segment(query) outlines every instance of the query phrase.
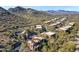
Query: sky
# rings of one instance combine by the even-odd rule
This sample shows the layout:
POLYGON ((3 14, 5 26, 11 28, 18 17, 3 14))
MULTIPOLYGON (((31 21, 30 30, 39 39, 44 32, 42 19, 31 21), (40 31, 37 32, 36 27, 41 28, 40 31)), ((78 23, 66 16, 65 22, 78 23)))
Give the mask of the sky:
MULTIPOLYGON (((79 11, 79 6, 23 6, 21 7, 28 8, 32 8, 33 9, 46 11, 47 10, 60 10, 73 11, 79 11)), ((15 6, 1 6, 6 9, 11 8, 17 7, 15 6)))

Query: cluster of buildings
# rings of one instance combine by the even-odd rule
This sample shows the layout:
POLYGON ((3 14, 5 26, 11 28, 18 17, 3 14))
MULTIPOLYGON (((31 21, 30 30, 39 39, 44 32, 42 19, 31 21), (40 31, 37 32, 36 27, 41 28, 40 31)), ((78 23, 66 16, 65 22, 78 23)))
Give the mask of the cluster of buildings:
MULTIPOLYGON (((57 32, 65 31, 64 32, 70 32, 72 30, 72 27, 75 25, 75 22, 70 22, 69 24, 66 25, 63 25, 65 21, 67 20, 67 17, 62 18, 61 20, 57 20, 61 18, 56 18, 53 20, 46 21, 43 23, 50 24, 49 26, 52 26, 53 27, 56 26, 57 27, 57 26, 60 26, 57 28, 55 29, 56 31, 43 31, 43 32, 40 32, 40 34, 34 32, 26 33, 26 37, 27 37, 27 44, 30 51, 33 51, 34 50, 34 48, 38 48, 40 46, 41 43, 46 42, 49 40, 49 38, 51 38, 51 37, 54 38, 56 36, 57 32), (54 21, 56 21, 54 22, 54 21), (51 23, 53 23, 51 24, 51 23), (56 32, 56 31, 58 31, 56 32)), ((44 26, 41 25, 36 25, 34 26, 36 30, 43 30, 44 26)), ((25 30, 21 34, 24 34, 26 31, 25 30)), ((47 30, 47 28, 46 29, 47 30)))
POLYGON ((33 35, 30 41, 28 38, 27 43, 28 41, 28 46, 31 51, 33 51, 34 48, 38 48, 42 43, 48 42, 48 40, 50 37, 54 37, 56 33, 54 32, 42 32, 44 33, 40 33, 40 35, 33 35), (47 37, 42 36, 44 35, 47 35, 47 37))
POLYGON ((56 22, 49 25, 50 26, 54 27, 55 28, 62 27, 60 26, 64 25, 64 22, 66 22, 67 18, 62 18, 61 20, 57 20, 56 22))
MULTIPOLYGON (((36 46, 34 45, 35 44, 37 45, 37 47, 39 47, 40 43, 42 40, 47 40, 48 41, 49 38, 53 37, 54 39, 55 35, 58 33, 51 31, 42 32, 42 33, 40 33, 40 35, 35 34, 31 37, 32 40, 28 40, 28 45, 30 49, 33 50, 33 47, 36 46), (44 36, 44 35, 46 35, 44 36), (46 36, 46 37, 45 36, 46 36)), ((72 30, 73 25, 75 25, 75 22, 70 22, 68 25, 63 26, 57 29, 58 32, 64 31, 64 32, 70 32, 72 30)), ((39 30, 41 27, 39 27, 39 30)))
POLYGON ((63 26, 57 29, 60 31, 68 31, 72 29, 73 25, 75 25, 75 22, 71 22, 67 25, 63 26))
MULTIPOLYGON (((64 32, 70 32, 72 30, 72 28, 75 25, 75 22, 70 22, 69 24, 66 25, 63 25, 65 21, 67 20, 67 17, 62 18, 61 20, 58 21, 58 19, 60 19, 60 18, 56 18, 54 20, 50 20, 45 22, 47 24, 50 23, 50 25, 48 26, 57 27, 56 29, 55 29, 56 31, 48 31, 47 28, 45 28, 46 25, 45 26, 42 26, 42 25, 35 25, 33 28, 35 28, 37 31, 40 31, 40 30, 46 30, 41 32, 39 34, 35 32, 30 32, 28 33, 26 32, 26 30, 24 30, 23 32, 15 32, 14 36, 24 35, 25 34, 24 38, 25 37, 25 39, 27 41, 27 45, 30 51, 34 51, 34 49, 40 47, 41 44, 49 41, 49 38, 55 38, 58 33, 58 32, 64 31, 64 32), (58 27, 57 26, 58 26, 58 27), (46 31, 47 30, 47 31, 46 31)), ((16 51, 19 51, 20 47, 22 43, 21 42, 17 42, 12 45, 12 49, 15 49, 16 51)), ((3 47, 2 47, 3 48, 3 47)))

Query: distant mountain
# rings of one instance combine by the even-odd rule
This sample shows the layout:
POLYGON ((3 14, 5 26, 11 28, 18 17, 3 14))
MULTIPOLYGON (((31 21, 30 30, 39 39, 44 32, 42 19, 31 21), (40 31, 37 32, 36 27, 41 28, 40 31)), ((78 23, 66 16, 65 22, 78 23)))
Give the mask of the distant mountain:
POLYGON ((30 8, 24 8, 20 6, 18 6, 14 8, 9 8, 8 11, 14 14, 19 15, 23 15, 21 16, 26 15, 27 17, 27 15, 39 17, 51 15, 46 11, 40 11, 30 8))
POLYGON ((0 8, 0 12, 8 12, 8 11, 1 7, 0 8))
POLYGON ((27 10, 25 8, 18 6, 14 8, 9 8, 8 11, 11 12, 20 12, 18 13, 22 12, 25 12, 27 10))
POLYGON ((20 6, 18 6, 14 8, 9 8, 8 11, 14 13, 31 13, 36 11, 38 11, 31 8, 27 8, 27 9, 20 6))
POLYGON ((7 14, 9 15, 11 13, 9 11, 1 7, 0 8, 0 15, 7 14))
POLYGON ((54 11, 56 10, 48 10, 49 13, 56 14, 79 14, 79 12, 75 11, 71 11, 61 10, 54 11))
POLYGON ((7 10, 1 7, 0 8, 0 20, 5 20, 3 19, 8 20, 9 18, 10 15, 11 17, 11 13, 7 10))
POLYGON ((27 8, 26 11, 29 12, 27 11, 31 12, 38 11, 36 10, 31 8, 27 8))

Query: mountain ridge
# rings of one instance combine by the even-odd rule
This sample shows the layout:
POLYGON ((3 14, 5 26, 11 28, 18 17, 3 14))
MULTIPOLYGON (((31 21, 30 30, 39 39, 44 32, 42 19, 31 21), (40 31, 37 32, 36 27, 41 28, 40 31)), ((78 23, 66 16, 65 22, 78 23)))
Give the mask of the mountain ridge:
POLYGON ((60 14, 79 14, 79 12, 78 11, 74 11, 62 10, 48 10, 49 13, 60 14))

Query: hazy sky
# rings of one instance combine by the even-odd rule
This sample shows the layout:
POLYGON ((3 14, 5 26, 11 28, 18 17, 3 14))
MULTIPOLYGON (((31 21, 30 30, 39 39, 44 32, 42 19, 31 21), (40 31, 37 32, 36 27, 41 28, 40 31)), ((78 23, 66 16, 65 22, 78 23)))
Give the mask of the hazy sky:
MULTIPOLYGON (((38 10, 62 10, 75 11, 79 11, 79 6, 22 6, 25 8, 32 8, 38 10)), ((7 9, 11 7, 12 7, 12 8, 16 6, 1 6, 6 9, 7 9)))

